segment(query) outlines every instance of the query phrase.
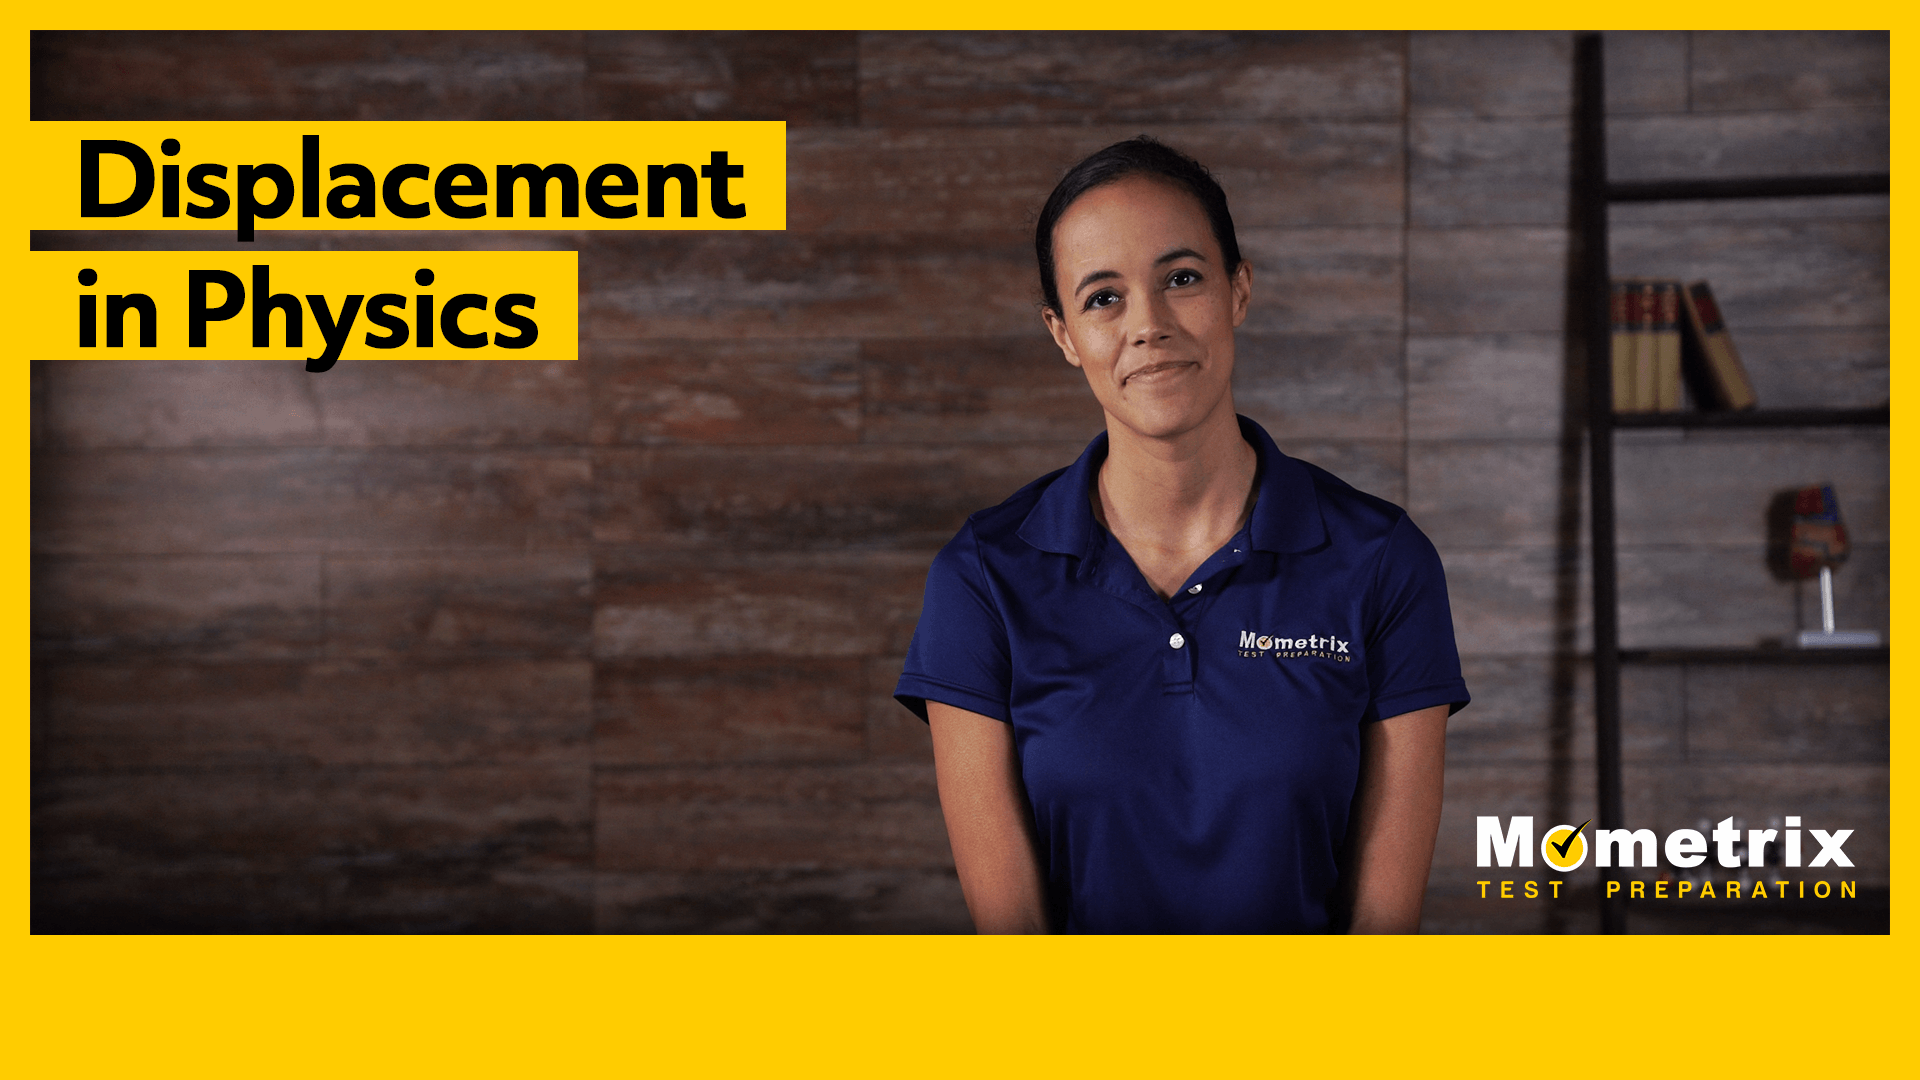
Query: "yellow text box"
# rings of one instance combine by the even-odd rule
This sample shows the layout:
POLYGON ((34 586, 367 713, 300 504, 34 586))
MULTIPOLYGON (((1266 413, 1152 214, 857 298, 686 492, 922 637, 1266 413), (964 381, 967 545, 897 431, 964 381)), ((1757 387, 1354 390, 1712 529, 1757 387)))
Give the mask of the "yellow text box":
POLYGON ((27 253, 25 355, 33 359, 304 359, 310 371, 326 371, 336 363, 383 359, 476 359, 575 360, 578 353, 578 253, 570 251, 350 251, 237 253, 230 251, 79 251, 27 253))
POLYGON ((784 121, 390 121, 148 121, 134 122, 46 121, 28 123, 26 159, 37 163, 27 217, 33 229, 228 230, 247 241, 255 230, 785 229, 786 220, 786 146, 784 121))

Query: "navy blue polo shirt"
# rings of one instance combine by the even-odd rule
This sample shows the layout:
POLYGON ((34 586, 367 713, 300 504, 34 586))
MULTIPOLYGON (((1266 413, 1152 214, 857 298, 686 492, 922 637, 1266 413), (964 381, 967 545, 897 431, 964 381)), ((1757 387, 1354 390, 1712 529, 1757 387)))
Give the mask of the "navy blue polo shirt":
POLYGON ((1169 601, 1156 596, 1121 544, 1094 519, 1088 495, 1109 446, 1103 432, 1074 464, 1031 483, 998 506, 975 514, 935 559, 896 698, 925 720, 928 699, 1011 723, 1047 886, 1051 926, 1070 932, 1296 932, 1325 930, 1359 767, 1362 724, 1442 704, 1456 711, 1466 704, 1440 558, 1403 510, 1281 452, 1262 428, 1242 416, 1241 431, 1258 455, 1257 500, 1247 526, 1203 563, 1169 601))

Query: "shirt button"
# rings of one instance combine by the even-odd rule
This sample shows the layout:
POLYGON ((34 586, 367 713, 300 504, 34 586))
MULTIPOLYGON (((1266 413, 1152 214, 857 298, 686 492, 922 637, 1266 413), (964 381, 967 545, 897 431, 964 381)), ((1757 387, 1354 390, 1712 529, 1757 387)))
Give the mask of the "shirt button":
POLYGON ((1175 649, 1179 649, 1183 647, 1185 643, 1185 639, 1182 634, 1176 633, 1169 638, 1169 645, 1175 649))
POLYGON ((1197 595, 1202 591, 1203 585, 1201 584, 1196 584, 1186 591, 1191 595, 1197 595))

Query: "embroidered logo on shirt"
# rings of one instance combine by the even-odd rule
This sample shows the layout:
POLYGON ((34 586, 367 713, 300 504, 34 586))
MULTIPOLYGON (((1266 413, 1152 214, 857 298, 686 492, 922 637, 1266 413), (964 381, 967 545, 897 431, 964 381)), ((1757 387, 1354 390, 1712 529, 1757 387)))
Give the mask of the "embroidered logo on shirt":
POLYGON ((1301 637, 1283 637, 1242 630, 1240 634, 1238 650, 1243 658, 1259 658, 1271 654, 1275 660, 1302 658, 1321 658, 1339 662, 1351 662, 1350 642, 1330 635, 1311 634, 1301 637))

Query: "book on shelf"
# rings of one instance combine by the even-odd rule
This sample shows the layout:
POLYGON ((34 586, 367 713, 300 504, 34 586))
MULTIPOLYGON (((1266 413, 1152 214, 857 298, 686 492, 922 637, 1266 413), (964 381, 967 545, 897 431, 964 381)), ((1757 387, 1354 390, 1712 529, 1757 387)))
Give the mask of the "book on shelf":
POLYGON ((1680 293, 1685 332, 1684 366, 1690 388, 1702 409, 1743 410, 1754 407, 1756 399, 1745 369, 1734 346, 1711 290, 1704 280, 1687 285, 1680 293))
POLYGON ((1633 411, 1634 389, 1634 329, 1637 319, 1639 303, 1637 294, 1628 282, 1617 279, 1610 283, 1612 399, 1614 412, 1633 411))
POLYGON ((1658 297, 1658 282, 1647 280, 1635 283, 1634 290, 1638 299, 1634 331, 1634 392, 1632 402, 1634 411, 1644 412, 1656 410, 1657 402, 1656 349, 1656 326, 1659 306, 1658 297))
POLYGON ((1612 282, 1610 301, 1612 331, 1610 360, 1613 382, 1613 404, 1616 412, 1678 411, 1682 405, 1681 341, 1680 328, 1681 290, 1678 282, 1647 279, 1622 279, 1612 282))
POLYGON ((1654 366, 1654 410, 1664 412, 1676 412, 1682 409, 1682 378, 1681 367, 1682 347, 1680 323, 1681 285, 1676 281, 1659 281, 1654 286, 1654 312, 1650 321, 1653 340, 1654 366))

